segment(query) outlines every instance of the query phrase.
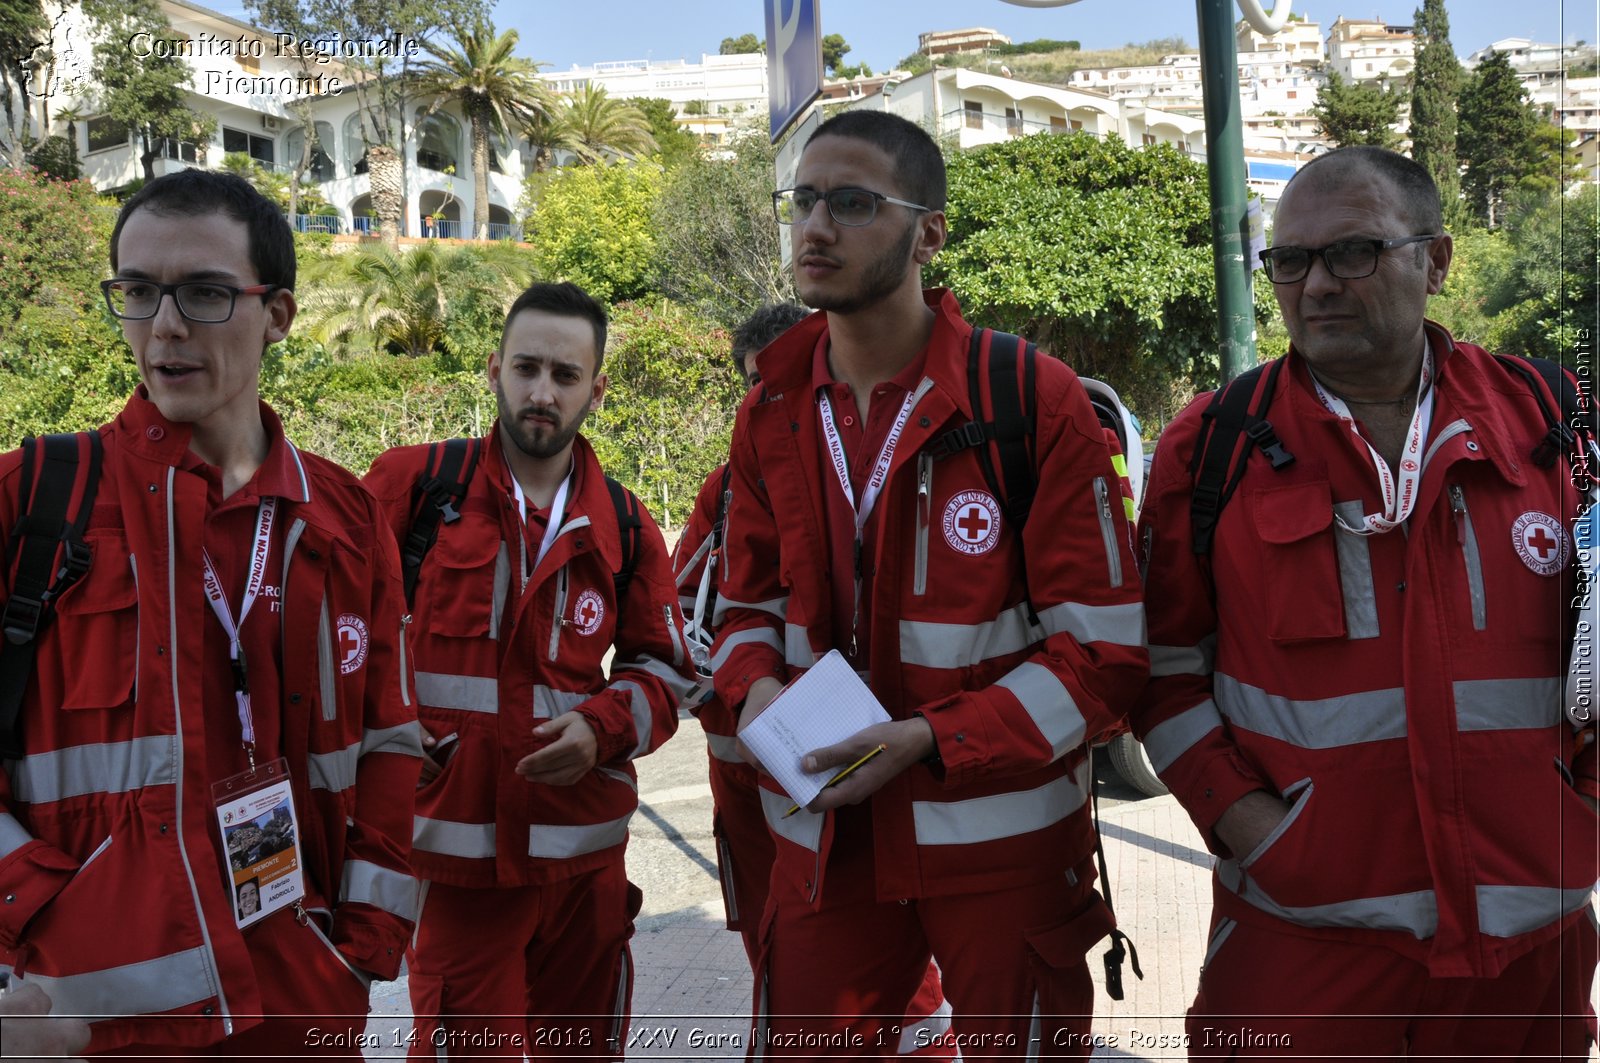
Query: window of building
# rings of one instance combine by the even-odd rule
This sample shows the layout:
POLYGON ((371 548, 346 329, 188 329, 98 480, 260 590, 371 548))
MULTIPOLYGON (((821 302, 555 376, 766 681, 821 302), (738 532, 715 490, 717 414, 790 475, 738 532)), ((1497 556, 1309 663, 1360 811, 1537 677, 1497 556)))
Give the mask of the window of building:
POLYGON ((102 115, 89 118, 86 123, 88 153, 126 146, 132 131, 129 127, 109 116, 102 115))
POLYGON ((261 71, 261 66, 259 58, 248 54, 236 54, 234 58, 239 67, 247 73, 253 75, 259 75, 261 71))
POLYGON ((227 127, 221 129, 224 153, 244 153, 269 168, 273 166, 275 160, 274 143, 270 138, 227 127))
POLYGON ((417 155, 418 166, 442 172, 454 166, 460 172, 460 147, 461 137, 459 124, 451 116, 438 112, 426 116, 426 107, 418 107, 416 115, 419 133, 417 155))
POLYGON ((1023 120, 1021 115, 1016 109, 1007 107, 1005 111, 1006 128, 1009 135, 1021 135, 1023 128, 1023 120))
MULTIPOLYGON (((328 122, 315 122, 315 138, 312 148, 310 163, 307 172, 315 181, 330 181, 336 176, 336 168, 331 153, 334 146, 334 136, 332 127, 328 122)), ((285 138, 285 162, 292 167, 298 165, 304 150, 305 132, 303 127, 295 127, 285 138)))
POLYGON ((981 101, 968 100, 963 103, 966 127, 972 129, 981 129, 983 125, 983 110, 981 101))
POLYGON ((1297 99, 1298 95, 1297 90, 1288 90, 1286 93, 1286 99, 1297 99))
POLYGON ((153 147, 157 154, 166 158, 191 163, 197 163, 197 144, 182 142, 172 138, 160 138, 153 142, 153 147))
POLYGON ((1083 128, 1083 121, 1074 119, 1070 121, 1071 128, 1075 131, 1081 131, 1083 128))
POLYGON ((1064 132, 1069 128, 1065 117, 1052 115, 1050 118, 1050 127, 1052 132, 1064 132))

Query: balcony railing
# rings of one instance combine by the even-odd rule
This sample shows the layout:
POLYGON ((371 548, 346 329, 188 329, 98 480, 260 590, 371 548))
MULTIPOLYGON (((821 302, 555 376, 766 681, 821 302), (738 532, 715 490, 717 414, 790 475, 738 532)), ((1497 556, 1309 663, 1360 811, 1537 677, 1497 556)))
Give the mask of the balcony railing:
MULTIPOLYGON (((290 216, 291 225, 296 232, 309 232, 335 234, 341 233, 343 229, 342 219, 336 215, 318 215, 297 214, 290 216)), ((372 220, 363 218, 357 222, 372 220)))

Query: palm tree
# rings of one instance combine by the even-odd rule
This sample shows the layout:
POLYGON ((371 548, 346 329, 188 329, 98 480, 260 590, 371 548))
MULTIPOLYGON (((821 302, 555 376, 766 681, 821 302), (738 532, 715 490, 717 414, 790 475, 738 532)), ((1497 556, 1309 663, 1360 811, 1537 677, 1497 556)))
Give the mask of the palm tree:
POLYGON ((489 211, 488 179, 492 133, 506 137, 552 106, 552 93, 535 75, 539 64, 512 55, 520 37, 515 29, 499 34, 488 20, 479 20, 472 28, 457 34, 455 49, 425 41, 423 48, 434 58, 419 65, 418 91, 437 96, 428 111, 429 115, 451 101, 457 102, 470 125, 474 182, 473 228, 476 239, 487 240, 489 211))
POLYGON ((562 118, 564 107, 539 112, 525 123, 522 131, 533 152, 533 173, 545 173, 554 162, 556 152, 562 149, 577 154, 578 142, 562 118))
POLYGON ((403 252, 382 244, 319 260, 308 269, 307 283, 296 293, 303 295, 301 314, 313 337, 327 345, 337 357, 385 351, 419 358, 433 353, 444 343, 452 313, 499 313, 528 283, 531 271, 526 251, 498 245, 467 247, 443 245, 427 242, 403 252))
POLYGON ((583 162, 595 162, 608 153, 633 156, 653 153, 657 148, 648 120, 640 109, 626 101, 611 98, 604 87, 589 83, 566 97, 559 118, 567 133, 573 149, 583 162))

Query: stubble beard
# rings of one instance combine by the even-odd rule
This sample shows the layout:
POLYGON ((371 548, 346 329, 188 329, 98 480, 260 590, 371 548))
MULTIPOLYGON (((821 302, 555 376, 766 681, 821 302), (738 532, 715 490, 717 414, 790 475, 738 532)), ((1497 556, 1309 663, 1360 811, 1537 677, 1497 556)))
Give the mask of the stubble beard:
POLYGON ((496 395, 501 424, 507 435, 520 451, 529 457, 541 460, 557 457, 572 443, 579 431, 587 414, 587 408, 582 409, 570 422, 555 429, 539 429, 526 425, 521 418, 529 414, 551 415, 559 422, 559 410, 530 406, 518 411, 512 411, 503 389, 497 385, 496 395))
MULTIPOLYGON (((904 282, 909 265, 911 249, 916 239, 918 227, 913 221, 896 245, 877 257, 869 266, 858 290, 831 296, 825 293, 798 290, 804 302, 813 309, 844 315, 853 314, 881 302, 895 292, 904 282)), ((796 288, 801 289, 797 275, 796 288)))

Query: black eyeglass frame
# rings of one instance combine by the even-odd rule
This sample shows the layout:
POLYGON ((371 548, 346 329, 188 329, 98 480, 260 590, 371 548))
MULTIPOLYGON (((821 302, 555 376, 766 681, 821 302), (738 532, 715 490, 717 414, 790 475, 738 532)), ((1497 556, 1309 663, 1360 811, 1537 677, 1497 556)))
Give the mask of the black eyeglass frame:
POLYGON ((821 193, 809 188, 792 188, 776 190, 772 194, 775 217, 780 226, 802 223, 809 217, 817 202, 826 202, 830 216, 835 223, 847 227, 863 227, 872 223, 876 218, 879 202, 887 202, 920 212, 931 213, 932 208, 894 197, 866 188, 847 186, 821 193), (847 221, 839 217, 834 208, 833 197, 846 193, 867 195, 872 198, 872 209, 865 221, 847 221), (817 197, 811 208, 801 215, 787 221, 783 219, 781 204, 786 196, 792 206, 795 193, 801 191, 810 192, 817 197))
POLYGON ((192 323, 203 324, 220 324, 231 320, 240 295, 260 295, 264 299, 279 290, 285 290, 283 285, 263 284, 241 287, 213 281, 188 281, 171 284, 165 284, 141 278, 117 277, 99 282, 109 312, 117 319, 138 321, 151 320, 159 314, 162 300, 170 295, 181 316, 192 323), (191 287, 207 287, 228 291, 230 298, 227 314, 219 319, 196 318, 185 309, 178 290, 191 287), (140 284, 158 289, 159 293, 151 312, 146 315, 132 315, 118 312, 112 300, 113 287, 120 284, 140 284))
POLYGON ((1290 284, 1299 282, 1309 275, 1313 261, 1319 257, 1331 276, 1343 280, 1363 279, 1375 273, 1382 253, 1387 250, 1420 242, 1438 240, 1443 234, 1435 233, 1388 239, 1353 239, 1338 241, 1320 248, 1299 247, 1291 244, 1270 248, 1257 253, 1269 281, 1274 284, 1290 284), (1328 252, 1365 247, 1372 251, 1371 267, 1362 273, 1348 274, 1337 271, 1328 257, 1328 252), (1306 254, 1304 271, 1288 278, 1279 277, 1274 255, 1278 251, 1294 251, 1306 254))

